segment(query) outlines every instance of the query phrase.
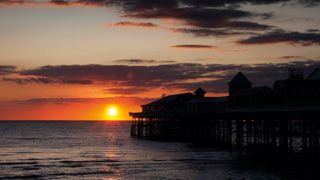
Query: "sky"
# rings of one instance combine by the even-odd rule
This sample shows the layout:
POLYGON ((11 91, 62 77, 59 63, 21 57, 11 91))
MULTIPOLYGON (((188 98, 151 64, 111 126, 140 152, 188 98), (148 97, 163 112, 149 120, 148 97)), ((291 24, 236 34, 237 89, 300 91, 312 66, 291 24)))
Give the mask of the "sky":
POLYGON ((320 66, 320 0, 314 0, 112 0, 0 0, 0 120, 125 120, 130 119, 128 112, 141 111, 140 106, 165 95, 186 92, 191 92, 200 87, 206 90, 209 96, 227 96, 227 83, 238 71, 242 71, 255 85, 266 85, 271 87, 276 79, 285 79, 288 74, 288 68, 303 68, 306 76, 320 66), (119 111, 116 116, 111 116, 107 113, 111 106, 119 111))

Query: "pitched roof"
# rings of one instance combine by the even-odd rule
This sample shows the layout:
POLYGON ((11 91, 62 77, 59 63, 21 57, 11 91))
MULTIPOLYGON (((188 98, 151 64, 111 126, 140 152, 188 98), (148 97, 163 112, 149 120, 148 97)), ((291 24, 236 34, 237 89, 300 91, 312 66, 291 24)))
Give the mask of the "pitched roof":
POLYGON ((194 90, 194 94, 203 94, 208 93, 206 91, 201 88, 198 88, 195 92, 194 90))
POLYGON ((148 104, 142 106, 153 106, 157 105, 174 104, 180 104, 185 103, 190 100, 194 98, 196 96, 191 93, 182 93, 184 94, 179 94, 171 95, 161 98, 148 104))
POLYGON ((237 92, 232 95, 233 96, 242 96, 259 95, 269 94, 273 93, 272 89, 266 86, 261 86, 263 87, 256 87, 244 89, 237 92))
POLYGON ((252 84, 242 72, 240 72, 228 83, 231 84, 245 84, 247 83, 252 84))
POLYGON ((316 80, 320 80, 320 69, 318 68, 316 68, 308 77, 307 79, 316 80))

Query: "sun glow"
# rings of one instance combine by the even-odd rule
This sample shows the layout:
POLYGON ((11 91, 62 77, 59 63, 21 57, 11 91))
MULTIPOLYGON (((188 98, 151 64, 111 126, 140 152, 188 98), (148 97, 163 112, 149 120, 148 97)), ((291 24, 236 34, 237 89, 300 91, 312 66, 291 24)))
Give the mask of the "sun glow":
POLYGON ((117 109, 113 107, 107 109, 109 110, 107 111, 108 115, 113 117, 117 115, 117 109))
POLYGON ((120 120, 121 120, 122 116, 122 110, 118 107, 120 106, 112 105, 108 105, 110 106, 106 106, 105 108, 103 120, 111 121, 120 120))

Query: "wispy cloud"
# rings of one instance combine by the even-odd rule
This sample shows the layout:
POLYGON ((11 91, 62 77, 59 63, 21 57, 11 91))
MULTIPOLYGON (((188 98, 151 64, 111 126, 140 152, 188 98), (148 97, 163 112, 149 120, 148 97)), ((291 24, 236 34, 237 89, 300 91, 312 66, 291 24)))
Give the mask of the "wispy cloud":
POLYGON ((92 84, 91 80, 87 80, 83 79, 84 80, 66 79, 57 79, 53 78, 35 77, 30 77, 16 78, 6 77, 1 79, 3 80, 1 81, 15 82, 13 83, 22 84, 36 83, 43 84, 50 84, 54 83, 65 84, 76 84, 87 85, 92 84))
POLYGON ((83 103, 98 102, 107 104, 114 103, 120 103, 124 101, 131 102, 137 102, 144 103, 153 100, 152 98, 131 97, 122 96, 118 96, 118 97, 98 98, 36 98, 24 100, 19 100, 13 101, 14 103, 23 104, 40 104, 38 105, 44 104, 48 104, 65 105, 75 103, 83 103))
POLYGON ((176 61, 168 60, 152 60, 136 59, 123 59, 114 61, 115 63, 126 64, 166 64, 173 63, 176 61))
POLYGON ((11 66, 7 65, 3 66, 0 65, 0 75, 5 75, 13 73, 16 71, 16 66, 11 66))
POLYGON ((281 56, 280 59, 306 59, 306 57, 302 56, 293 56, 287 55, 289 56, 281 56))
POLYGON ((155 28, 159 27, 158 25, 150 22, 138 22, 124 21, 120 21, 122 22, 118 22, 110 24, 110 26, 115 27, 135 27, 150 28, 155 28))
POLYGON ((207 45, 191 44, 183 44, 181 45, 175 45, 171 46, 171 48, 175 48, 186 49, 218 49, 218 47, 217 46, 207 45))
POLYGON ((176 33, 180 33, 189 34, 193 35, 197 37, 222 37, 229 36, 242 35, 246 35, 255 34, 251 32, 240 31, 236 31, 229 29, 217 29, 199 28, 169 28, 170 31, 176 33))
POLYGON ((306 33, 300 32, 292 32, 280 30, 275 31, 271 32, 265 34, 254 36, 244 39, 238 41, 239 44, 250 45, 260 45, 264 44, 283 43, 296 44, 304 46, 316 45, 320 45, 320 33, 316 33, 304 32, 306 33))

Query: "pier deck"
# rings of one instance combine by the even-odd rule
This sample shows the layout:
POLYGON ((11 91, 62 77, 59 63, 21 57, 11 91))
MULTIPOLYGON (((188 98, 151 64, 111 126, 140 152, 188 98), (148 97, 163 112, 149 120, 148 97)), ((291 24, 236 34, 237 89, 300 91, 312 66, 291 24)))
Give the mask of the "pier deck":
POLYGON ((207 144, 226 147, 236 149, 240 151, 246 150, 251 151, 263 151, 283 153, 313 153, 318 154, 320 146, 320 121, 319 117, 320 113, 320 107, 276 107, 272 108, 242 108, 228 109, 224 111, 219 111, 208 113, 165 112, 139 113, 129 113, 133 117, 131 129, 131 136, 145 139, 174 140, 207 144))

